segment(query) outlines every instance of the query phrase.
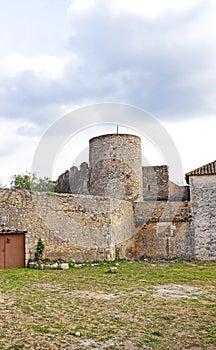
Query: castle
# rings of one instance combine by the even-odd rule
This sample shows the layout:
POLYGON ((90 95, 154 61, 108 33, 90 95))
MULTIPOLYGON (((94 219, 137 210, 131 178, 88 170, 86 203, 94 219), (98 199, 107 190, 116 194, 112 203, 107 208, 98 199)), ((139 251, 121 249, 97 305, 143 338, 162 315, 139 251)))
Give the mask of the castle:
POLYGON ((187 260, 216 261, 216 161, 195 170, 186 174, 187 186, 178 186, 169 180, 169 173, 167 165, 142 167, 141 139, 137 136, 126 134, 108 134, 92 138, 89 142, 89 165, 83 162, 79 168, 73 167, 60 176, 56 181, 56 194, 6 189, 0 189, 0 212, 8 217, 7 229, 2 230, 2 235, 9 235, 9 231, 25 236, 24 256, 25 264, 34 257, 36 244, 40 236, 43 240, 45 245, 44 258, 81 261, 88 260, 112 260, 116 258, 129 259, 142 259, 146 258, 187 260))

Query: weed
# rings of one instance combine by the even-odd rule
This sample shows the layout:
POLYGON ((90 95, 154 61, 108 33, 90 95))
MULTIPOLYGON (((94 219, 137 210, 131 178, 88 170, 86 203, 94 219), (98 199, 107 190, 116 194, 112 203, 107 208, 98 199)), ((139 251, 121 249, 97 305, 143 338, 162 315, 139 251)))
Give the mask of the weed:
POLYGON ((40 333, 44 333, 45 334, 50 333, 50 332, 49 328, 40 326, 35 326, 33 327, 35 332, 40 333))
POLYGON ((24 344, 15 344, 7 348, 7 350, 16 350, 23 349, 24 348, 24 344))
POLYGON ((45 247, 43 242, 41 238, 39 238, 38 241, 36 249, 35 258, 37 262, 41 262, 42 257, 43 253, 45 247))

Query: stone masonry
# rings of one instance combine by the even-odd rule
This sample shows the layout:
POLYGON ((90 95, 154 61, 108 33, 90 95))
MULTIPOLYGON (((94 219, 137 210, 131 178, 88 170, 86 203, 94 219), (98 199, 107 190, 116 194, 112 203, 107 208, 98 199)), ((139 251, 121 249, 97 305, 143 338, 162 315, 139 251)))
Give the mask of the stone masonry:
POLYGON ((89 142, 89 163, 90 167, 89 184, 89 193, 93 195, 103 195, 131 201, 142 201, 143 199, 142 167, 141 148, 141 140, 138 136, 125 134, 110 134, 92 138, 89 142))
POLYGON ((200 260, 216 261, 216 175, 207 176, 206 174, 201 176, 190 176, 191 200, 191 205, 193 221, 194 239, 194 255, 195 259, 200 260))
POLYGON ((55 260, 57 259, 82 261, 85 260, 98 260, 108 259, 112 260, 115 256, 115 246, 131 237, 133 230, 133 212, 132 203, 109 198, 92 196, 82 196, 66 194, 51 194, 16 190, 0 189, 0 212, 8 216, 9 220, 7 228, 14 230, 18 228, 27 230, 26 237, 26 264, 29 259, 34 258, 38 238, 42 238, 45 245, 44 258, 55 260))
POLYGON ((82 163, 80 169, 73 167, 58 178, 56 185, 56 190, 62 193, 42 193, 5 189, 0 189, 0 215, 1 223, 6 229, 26 231, 25 240, 26 265, 35 255, 36 246, 39 238, 43 240, 45 246, 44 258, 51 260, 62 259, 66 261, 102 260, 106 259, 111 260, 116 258, 133 259, 143 259, 147 258, 210 261, 216 261, 216 161, 195 170, 185 175, 189 186, 178 186, 170 181, 167 166, 141 167, 141 144, 138 136, 122 134, 114 135, 103 135, 90 140, 90 164, 82 163))

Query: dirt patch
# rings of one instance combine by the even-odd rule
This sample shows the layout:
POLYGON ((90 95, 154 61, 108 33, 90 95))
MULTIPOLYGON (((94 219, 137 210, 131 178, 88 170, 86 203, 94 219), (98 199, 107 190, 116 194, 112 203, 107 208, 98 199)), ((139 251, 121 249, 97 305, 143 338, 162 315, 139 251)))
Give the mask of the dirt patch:
POLYGON ((153 293, 153 297, 157 298, 157 297, 169 299, 175 299, 184 298, 191 299, 198 298, 199 296, 208 294, 208 291, 195 287, 188 285, 166 284, 168 285, 161 285, 156 287, 153 293))
POLYGON ((59 284, 55 283, 50 284, 48 283, 33 283, 32 286, 33 288, 40 289, 40 290, 45 292, 56 291, 62 291, 64 290, 59 284))
POLYGON ((109 293, 105 293, 101 291, 86 291, 74 290, 66 293, 73 296, 74 296, 86 298, 101 300, 110 300, 116 298, 120 297, 119 296, 114 294, 109 293))
POLYGON ((70 296, 85 298, 95 299, 100 300, 110 300, 116 298, 117 298, 120 296, 117 294, 101 292, 103 291, 80 290, 74 290, 68 291, 62 288, 58 285, 42 284, 34 284, 34 287, 39 289, 42 291, 57 291, 62 294, 70 296))
POLYGON ((153 292, 147 288, 146 290, 142 291, 139 290, 127 293, 123 293, 121 292, 113 294, 114 293, 107 293, 99 290, 95 291, 89 290, 71 290, 69 291, 56 284, 56 285, 37 283, 39 284, 34 284, 34 288, 38 288, 42 291, 55 291, 65 296, 65 295, 73 297, 94 299, 101 300, 109 300, 119 298, 127 297, 131 295, 134 296, 146 296, 151 295, 155 298, 176 299, 184 298, 189 299, 198 299, 199 296, 209 295, 209 290, 203 289, 189 285, 169 284, 156 286, 153 292))
POLYGON ((7 306, 13 304, 13 301, 11 299, 3 297, 4 296, 0 295, 0 308, 3 309, 7 306))

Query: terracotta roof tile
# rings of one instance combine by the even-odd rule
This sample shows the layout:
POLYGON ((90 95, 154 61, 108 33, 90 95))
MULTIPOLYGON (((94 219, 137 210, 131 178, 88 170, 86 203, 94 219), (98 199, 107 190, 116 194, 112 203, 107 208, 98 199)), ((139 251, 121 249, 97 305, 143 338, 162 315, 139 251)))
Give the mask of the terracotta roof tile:
POLYGON ((186 180, 188 184, 189 178, 190 176, 194 176, 211 175, 216 175, 216 160, 212 162, 204 165, 187 173, 186 176, 186 180))

